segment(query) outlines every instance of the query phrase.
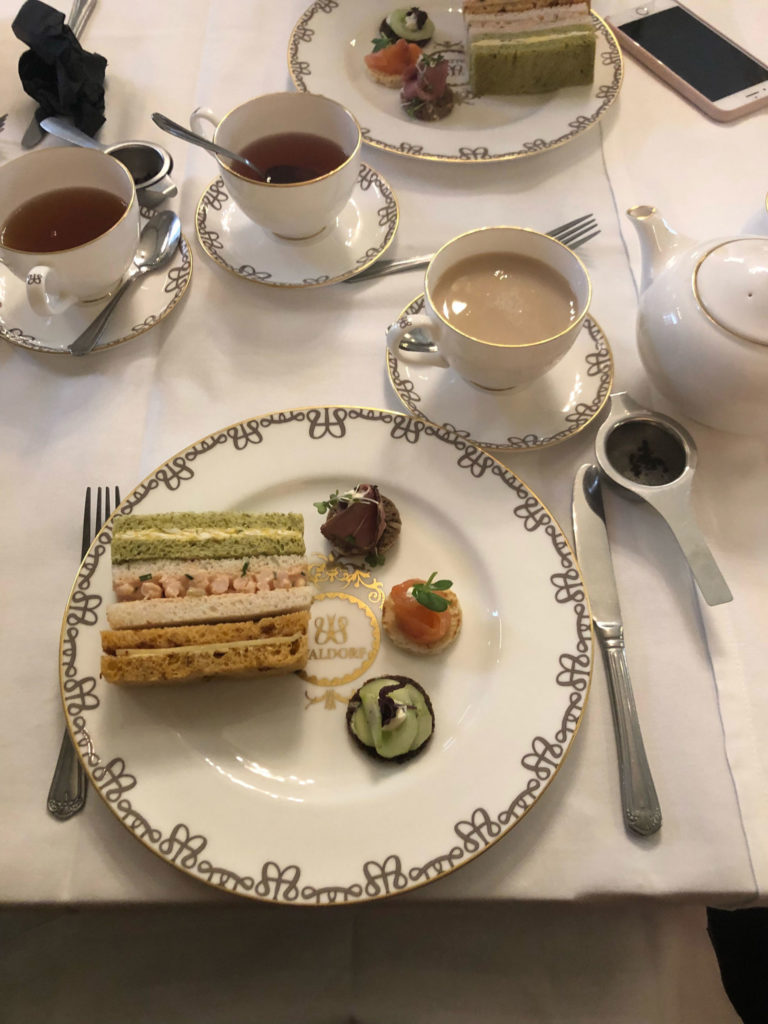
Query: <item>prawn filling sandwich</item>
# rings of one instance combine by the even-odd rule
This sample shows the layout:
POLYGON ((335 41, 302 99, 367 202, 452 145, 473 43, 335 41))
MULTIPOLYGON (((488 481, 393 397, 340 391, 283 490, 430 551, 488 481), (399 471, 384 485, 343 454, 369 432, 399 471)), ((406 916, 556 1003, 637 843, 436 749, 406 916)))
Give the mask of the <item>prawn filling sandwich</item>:
POLYGON ((178 682, 207 676, 235 673, 270 674, 295 671, 306 666, 308 617, 315 590, 307 583, 303 516, 295 513, 185 513, 121 516, 113 523, 112 574, 115 602, 106 609, 110 629, 102 632, 102 676, 112 683, 178 682))

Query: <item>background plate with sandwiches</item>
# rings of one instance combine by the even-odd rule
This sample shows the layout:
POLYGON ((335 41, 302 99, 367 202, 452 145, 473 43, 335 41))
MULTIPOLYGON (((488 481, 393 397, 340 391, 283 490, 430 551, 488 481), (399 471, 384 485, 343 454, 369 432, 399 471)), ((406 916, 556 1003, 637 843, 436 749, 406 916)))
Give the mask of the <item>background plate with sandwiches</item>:
POLYGON ((530 95, 469 97, 465 54, 465 29, 461 7, 441 1, 425 5, 436 31, 425 52, 443 51, 450 65, 448 84, 463 101, 456 103, 446 119, 428 123, 408 117, 400 107, 398 90, 377 85, 366 72, 363 57, 372 51, 381 20, 391 9, 377 0, 341 0, 329 5, 320 0, 309 6, 294 28, 288 45, 288 68, 294 84, 300 90, 326 95, 346 105, 359 121, 366 144, 412 158, 464 163, 501 161, 524 157, 563 145, 595 125, 602 118, 618 96, 623 76, 623 58, 613 33, 599 16, 592 11, 596 40, 593 83, 530 95))

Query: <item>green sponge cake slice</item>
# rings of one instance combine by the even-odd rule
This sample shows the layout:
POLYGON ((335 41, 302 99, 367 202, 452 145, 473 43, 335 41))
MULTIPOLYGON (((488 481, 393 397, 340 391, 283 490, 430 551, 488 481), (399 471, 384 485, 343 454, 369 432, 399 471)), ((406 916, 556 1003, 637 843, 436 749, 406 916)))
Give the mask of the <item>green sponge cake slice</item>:
POLYGON ((113 523, 112 564, 138 560, 239 558, 255 555, 301 555, 305 553, 303 515, 297 513, 185 512, 119 516, 113 523))
POLYGON ((566 86, 592 83, 595 54, 595 32, 590 28, 570 27, 562 29, 529 33, 511 38, 482 38, 474 40, 470 46, 469 60, 472 89, 476 95, 532 94, 556 90, 566 86))

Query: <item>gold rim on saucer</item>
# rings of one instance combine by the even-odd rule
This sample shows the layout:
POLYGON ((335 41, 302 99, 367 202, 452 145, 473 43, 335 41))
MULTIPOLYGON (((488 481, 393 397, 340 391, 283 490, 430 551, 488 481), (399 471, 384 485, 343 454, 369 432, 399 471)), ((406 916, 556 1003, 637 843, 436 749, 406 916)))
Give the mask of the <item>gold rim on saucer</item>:
MULTIPOLYGON (((386 349, 386 363, 390 383, 399 400, 409 413, 437 426, 454 431, 471 443, 491 452, 540 450, 563 442, 579 433, 597 418, 610 396, 614 373, 612 352, 602 329, 589 312, 572 348, 552 370, 520 392, 501 392, 497 401, 509 406, 509 434, 491 439, 475 436, 482 431, 467 429, 453 419, 438 423, 443 417, 429 411, 429 399, 424 398, 414 377, 419 373, 434 374, 454 374, 450 369, 407 363, 386 349), (524 393, 533 394, 546 378, 577 359, 573 380, 563 397, 563 403, 553 414, 553 425, 544 431, 532 429, 532 424, 515 420, 515 406, 522 407, 525 400, 524 393)), ((423 292, 401 312, 396 322, 405 327, 409 318, 422 313, 425 305, 423 292)), ((470 398, 479 392, 463 381, 458 381, 457 387, 470 398)), ((467 404, 456 402, 455 415, 459 422, 466 414, 467 404)), ((488 391, 488 401, 495 401, 495 396, 488 391)))
POLYGON ((314 239, 280 240, 248 219, 245 214, 235 211, 248 228, 248 243, 239 250, 239 260, 221 229, 224 211, 235 205, 221 176, 211 181, 198 202, 195 220, 198 242, 205 253, 213 262, 234 275, 255 284, 286 289, 319 287, 335 284, 348 279, 370 266, 384 254, 394 240, 399 223, 399 206, 394 192, 377 170, 361 162, 352 198, 336 220, 343 219, 348 211, 357 210, 361 216, 363 207, 375 230, 358 239, 357 251, 347 252, 352 246, 344 245, 350 262, 336 273, 310 273, 300 277, 301 271, 286 271, 286 267, 298 265, 302 255, 308 254, 317 261, 312 271, 322 270, 323 246, 333 235, 333 231, 324 231, 314 239))
MULTIPOLYGON (((143 321, 132 326, 130 330, 110 339, 110 332, 118 318, 115 314, 105 329, 103 338, 91 352, 97 354, 130 341, 149 331, 168 316, 178 304, 188 288, 192 274, 192 253, 187 239, 182 234, 177 252, 163 273, 150 274, 144 278, 143 286, 157 287, 157 281, 163 281, 157 308, 147 313, 143 321)), ((54 347, 23 327, 8 324, 6 318, 7 304, 0 314, 0 339, 23 348, 48 354, 70 356, 67 346, 87 324, 81 324, 72 334, 71 338, 63 340, 61 347, 54 347)), ((68 314, 65 313, 46 321, 46 332, 53 336, 56 332, 56 322, 68 314)), ((140 293, 138 289, 124 299, 125 307, 130 308, 131 302, 135 304, 140 293)), ((92 320, 102 306, 98 302, 91 314, 92 320)), ((25 296, 18 300, 25 303, 25 310, 31 319, 33 314, 27 309, 25 296)))

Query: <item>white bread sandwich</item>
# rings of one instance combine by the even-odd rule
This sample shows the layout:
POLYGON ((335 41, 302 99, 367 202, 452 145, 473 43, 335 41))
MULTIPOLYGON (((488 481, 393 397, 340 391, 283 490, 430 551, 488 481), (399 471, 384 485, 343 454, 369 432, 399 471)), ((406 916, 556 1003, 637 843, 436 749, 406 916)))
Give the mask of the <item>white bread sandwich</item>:
POLYGON ((115 602, 106 609, 110 629, 102 632, 102 674, 110 683, 131 684, 178 682, 231 673, 261 675, 295 671, 306 666, 308 615, 315 591, 307 582, 302 515, 291 513, 186 513, 118 516, 113 525, 112 573, 115 602))

